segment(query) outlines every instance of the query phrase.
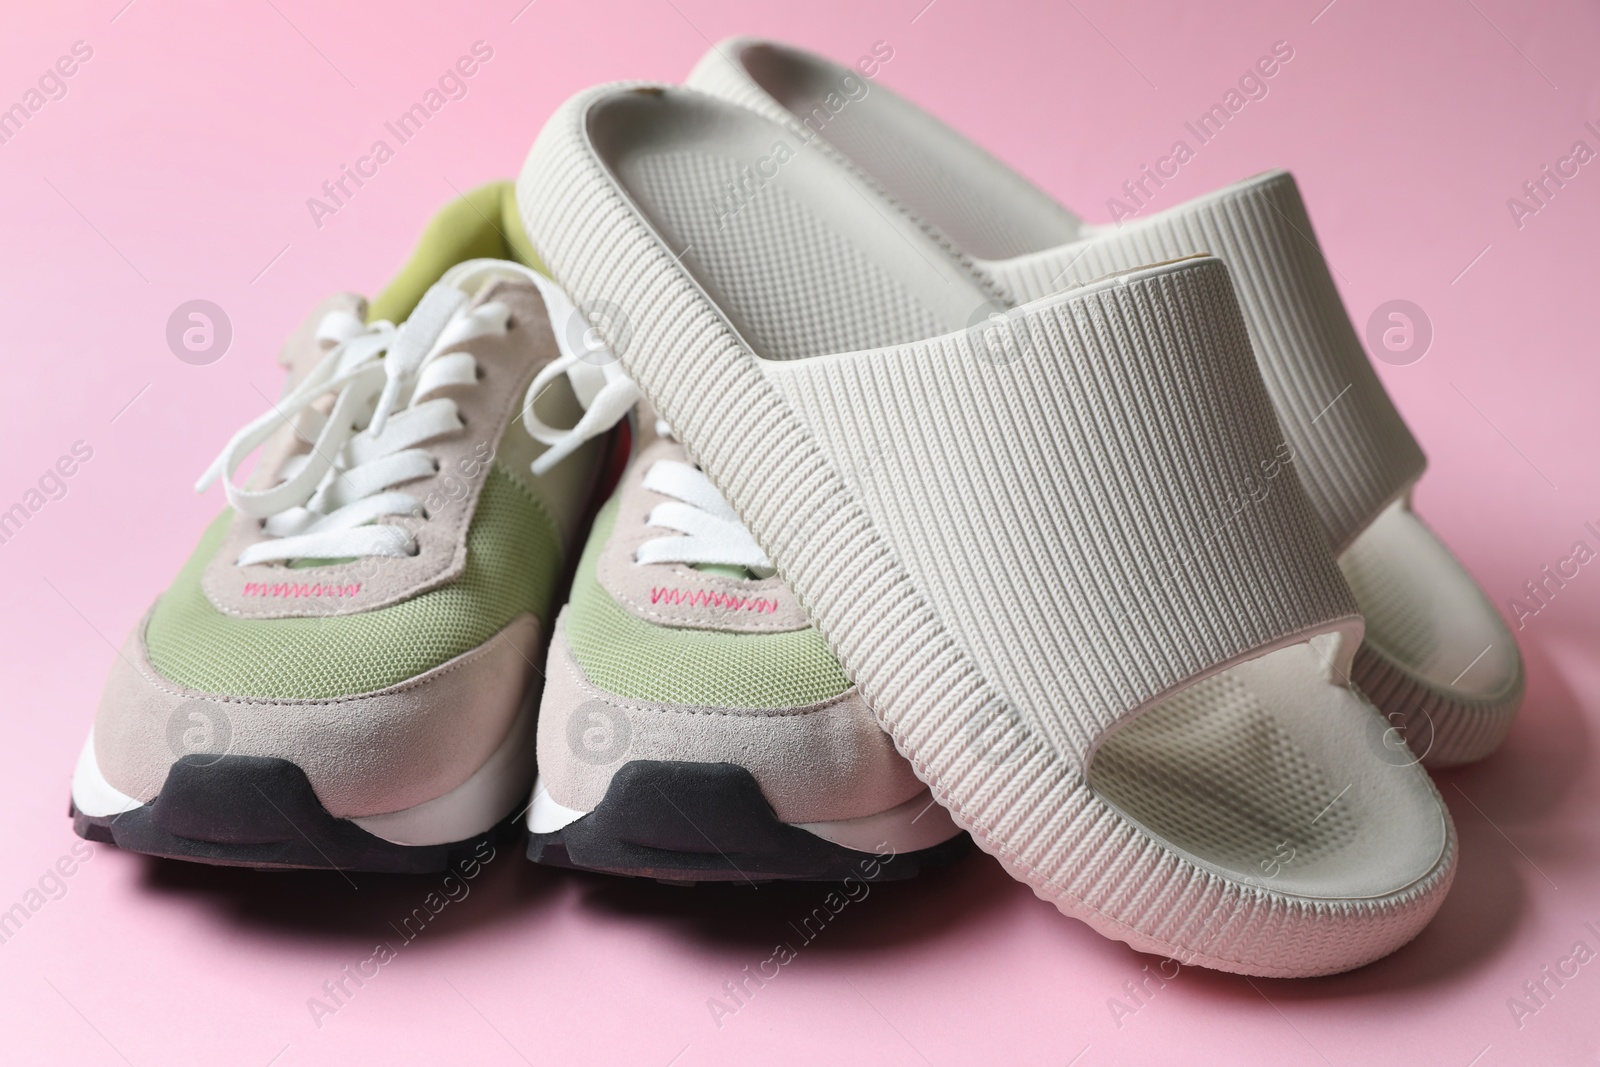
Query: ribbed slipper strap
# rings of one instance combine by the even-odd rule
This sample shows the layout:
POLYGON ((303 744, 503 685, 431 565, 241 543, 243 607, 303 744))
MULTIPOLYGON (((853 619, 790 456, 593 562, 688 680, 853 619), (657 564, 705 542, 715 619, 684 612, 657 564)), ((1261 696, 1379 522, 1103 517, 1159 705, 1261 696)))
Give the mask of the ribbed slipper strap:
POLYGON ((1025 738, 1041 739, 1078 769, 1109 727, 1194 680, 1263 651, 1354 624, 1356 608, 1289 465, 1223 264, 1208 257, 1127 274, 1023 306, 999 323, 902 346, 758 366, 783 403, 766 408, 766 395, 671 390, 672 370, 659 379, 668 421, 697 424, 701 462, 725 479, 732 499, 832 641, 871 703, 895 718, 906 748, 942 774, 984 774, 1025 738), (962 715, 918 713, 959 695, 971 705, 962 715))
POLYGON ((1302 480, 1337 554, 1421 476, 1427 461, 1379 380, 1346 313, 1292 175, 1277 170, 1143 220, 1130 220, 1117 227, 1097 227, 1085 240, 1017 259, 979 263, 1021 302, 1118 270, 1207 251, 1229 264, 1262 369, 1302 480))

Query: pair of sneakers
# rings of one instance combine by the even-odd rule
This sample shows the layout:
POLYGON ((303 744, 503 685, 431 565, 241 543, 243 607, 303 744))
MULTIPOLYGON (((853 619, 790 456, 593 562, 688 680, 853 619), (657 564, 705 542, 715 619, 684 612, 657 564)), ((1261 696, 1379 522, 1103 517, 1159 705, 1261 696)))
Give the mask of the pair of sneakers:
POLYGON ((1134 946, 1221 969, 1288 977, 1344 970, 1394 950, 1435 913, 1455 871, 1454 828, 1419 764, 1478 759, 1501 740, 1521 694, 1521 661, 1496 613, 1406 504, 1423 459, 1356 343, 1291 178, 1273 173, 1120 228, 1091 228, 936 120, 853 71, 778 45, 738 39, 714 48, 683 87, 600 86, 565 104, 536 142, 516 191, 492 186, 445 210, 399 278, 369 308, 347 296, 320 307, 285 350, 286 397, 231 442, 208 476, 224 479, 231 507, 122 651, 73 782, 78 832, 144 852, 242 865, 427 870, 516 812, 538 861, 674 880, 895 877, 953 859, 971 838, 1062 911, 1134 946), (254 449, 263 454, 249 483, 233 480, 254 449))
POLYGON ((233 437, 200 484, 223 480, 229 506, 120 652, 74 776, 73 810, 78 833, 140 852, 228 865, 421 872, 439 869, 510 818, 526 821, 533 860, 680 881, 907 877, 962 854, 968 843, 895 748, 753 538, 628 381, 592 323, 542 272, 518 218, 511 184, 479 188, 439 213, 394 282, 373 301, 339 294, 315 309, 280 354, 288 377, 280 401, 233 437), (260 450, 252 478, 239 479, 239 466, 260 450))

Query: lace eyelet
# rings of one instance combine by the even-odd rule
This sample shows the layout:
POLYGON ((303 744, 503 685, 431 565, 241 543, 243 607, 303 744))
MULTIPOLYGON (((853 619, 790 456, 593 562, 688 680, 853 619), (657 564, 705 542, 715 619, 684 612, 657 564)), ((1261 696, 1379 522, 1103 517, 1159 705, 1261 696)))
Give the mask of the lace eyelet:
POLYGON ((406 554, 409 557, 417 557, 420 553, 420 542, 414 537, 408 547, 406 554))

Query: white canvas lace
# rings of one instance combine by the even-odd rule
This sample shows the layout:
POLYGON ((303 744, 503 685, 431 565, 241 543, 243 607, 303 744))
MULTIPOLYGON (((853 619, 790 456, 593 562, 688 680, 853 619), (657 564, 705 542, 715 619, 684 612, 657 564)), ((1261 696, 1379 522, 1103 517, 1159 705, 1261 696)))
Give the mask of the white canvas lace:
POLYGON ((583 332, 583 351, 572 348, 565 331, 557 329, 561 354, 542 369, 530 385, 522 416, 525 429, 535 439, 549 447, 533 464, 533 472, 541 475, 586 442, 609 431, 624 418, 641 396, 637 387, 623 372, 607 346, 591 329, 583 332), (566 429, 549 427, 537 413, 533 402, 560 374, 565 374, 578 400, 585 410, 578 424, 566 429))
POLYGON ((646 524, 676 531, 678 535, 656 538, 641 544, 634 555, 637 564, 676 563, 741 567, 760 578, 772 575, 773 565, 727 502, 700 468, 675 460, 657 460, 645 474, 642 487, 674 499, 654 506, 647 517, 646 524))
POLYGON ((436 395, 443 387, 476 384, 478 365, 469 351, 444 351, 479 337, 505 334, 510 310, 497 300, 468 309, 469 295, 494 277, 513 276, 531 281, 543 296, 560 355, 530 386, 524 401, 525 420, 554 366, 596 368, 601 377, 568 373, 586 412, 576 428, 587 435, 559 450, 553 446, 533 466, 541 474, 594 434, 593 425, 608 418, 607 429, 625 413, 612 414, 621 395, 638 396, 621 372, 606 373, 615 361, 586 334, 586 351, 574 350, 564 325, 573 321, 577 311, 561 288, 535 271, 507 261, 483 259, 460 263, 430 288, 403 325, 382 321, 368 325, 347 311, 332 312, 319 323, 317 339, 337 344, 276 406, 238 431, 195 486, 199 492, 221 477, 229 504, 239 513, 261 519, 270 537, 244 550, 237 565, 312 559, 414 555, 417 550, 413 533, 404 526, 380 521, 391 516, 426 516, 416 496, 394 487, 437 472, 437 462, 423 445, 464 429, 455 399, 436 395), (283 422, 291 422, 301 438, 312 442, 310 451, 287 459, 275 485, 250 490, 233 478, 244 460, 278 431, 283 422))
MULTIPOLYGON (((706 475, 693 465, 674 460, 657 460, 644 475, 643 487, 674 499, 653 508, 646 519, 647 525, 672 530, 675 535, 656 538, 641 544, 635 554, 635 564, 677 563, 742 568, 757 578, 775 573, 771 562, 706 475)), ((575 353, 569 360, 566 355, 548 365, 529 390, 536 390, 557 374, 566 371, 581 401, 586 394, 593 398, 579 424, 563 431, 548 426, 533 416, 531 406, 524 408, 524 421, 533 436, 551 448, 533 467, 539 473, 541 461, 552 456, 565 456, 590 439, 608 431, 624 418, 640 396, 636 386, 611 361, 598 366, 575 353)), ((672 437, 671 427, 658 419, 655 430, 659 436, 672 437)))

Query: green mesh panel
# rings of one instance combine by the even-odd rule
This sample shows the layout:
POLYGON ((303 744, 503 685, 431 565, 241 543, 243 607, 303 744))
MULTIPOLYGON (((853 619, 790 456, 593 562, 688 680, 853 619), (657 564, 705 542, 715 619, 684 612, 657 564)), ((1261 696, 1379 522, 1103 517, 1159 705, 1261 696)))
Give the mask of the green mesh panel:
POLYGON ((641 620, 616 603, 595 578, 598 557, 611 532, 618 509, 615 495, 600 512, 580 563, 565 618, 565 632, 576 661, 591 682, 608 692, 635 699, 731 708, 796 708, 832 698, 846 691, 851 685, 816 629, 766 634, 725 633, 662 626, 641 620))
MULTIPOLYGON (((370 692, 405 681, 481 645, 520 614, 528 611, 548 622, 562 571, 562 550, 554 521, 512 474, 496 463, 487 476, 467 537, 467 558, 463 573, 451 583, 398 604, 354 615, 274 619, 239 619, 216 611, 200 587, 203 570, 220 546, 232 517, 227 511, 205 532, 197 549, 151 615, 146 635, 151 664, 168 680, 203 692, 264 698, 321 699, 370 692)), ((301 571, 296 580, 313 580, 314 572, 301 571)))

